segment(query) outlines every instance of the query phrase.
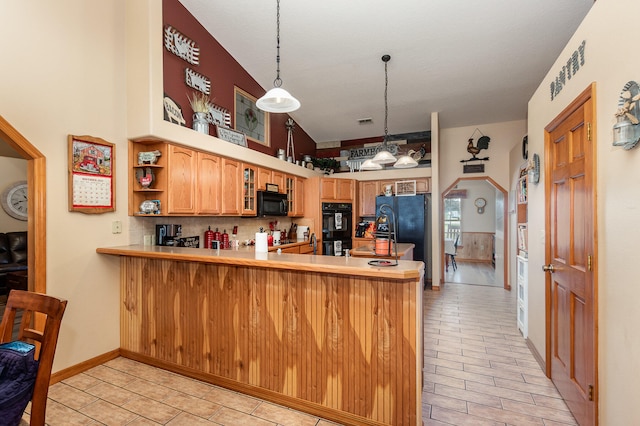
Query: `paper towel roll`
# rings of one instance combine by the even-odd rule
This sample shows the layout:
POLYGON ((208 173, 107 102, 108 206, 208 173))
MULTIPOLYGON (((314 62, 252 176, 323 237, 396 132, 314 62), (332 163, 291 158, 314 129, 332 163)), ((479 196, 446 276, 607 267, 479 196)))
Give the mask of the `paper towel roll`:
POLYGON ((255 236, 255 252, 264 252, 264 253, 268 252, 268 250, 267 233, 262 232, 264 233, 256 233, 255 236))

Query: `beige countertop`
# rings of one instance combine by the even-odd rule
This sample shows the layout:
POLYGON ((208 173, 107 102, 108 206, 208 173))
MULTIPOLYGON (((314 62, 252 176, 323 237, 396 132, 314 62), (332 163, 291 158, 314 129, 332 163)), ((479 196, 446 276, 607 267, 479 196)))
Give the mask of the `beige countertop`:
POLYGON ((393 279, 418 279, 424 274, 424 264, 418 261, 400 260, 397 266, 388 267, 372 266, 368 264, 369 258, 299 254, 278 253, 274 252, 264 253, 256 253, 253 247, 244 246, 237 249, 218 250, 148 245, 132 245, 128 246, 104 247, 96 249, 96 253, 122 256, 137 257, 218 264, 259 267, 290 270, 331 273, 341 275, 349 275, 371 277, 383 277, 393 279))

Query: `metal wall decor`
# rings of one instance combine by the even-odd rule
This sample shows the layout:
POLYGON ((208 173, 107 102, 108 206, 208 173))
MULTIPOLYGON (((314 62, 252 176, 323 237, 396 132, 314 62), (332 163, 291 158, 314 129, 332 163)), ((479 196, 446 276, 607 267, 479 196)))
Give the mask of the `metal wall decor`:
POLYGON ((165 46, 167 50, 184 60, 194 65, 199 65, 199 47, 197 47, 196 43, 185 36, 171 26, 167 26, 164 31, 165 35, 164 36, 165 46))
POLYGON ((463 169, 463 173, 480 173, 484 172, 484 164, 466 164, 470 162, 481 161, 479 162, 489 161, 489 157, 478 157, 477 155, 483 150, 488 150, 490 141, 490 137, 484 135, 480 130, 476 128, 467 142, 467 152, 473 156, 466 160, 460 160, 461 163, 464 163, 463 169), (474 144, 474 137, 477 132, 481 135, 474 144))
POLYGON ((166 95, 163 100, 164 110, 164 120, 173 123, 178 124, 182 126, 186 126, 186 121, 182 115, 182 111, 180 107, 173 99, 166 95))
POLYGON ((635 147, 640 141, 640 113, 638 103, 640 100, 640 88, 635 81, 630 81, 623 87, 618 104, 618 109, 615 114, 617 121, 613 128, 613 146, 622 146, 625 150, 629 150, 635 147))
POLYGON ((554 81, 550 83, 551 99, 553 101, 563 88, 568 80, 570 80, 585 63, 585 48, 586 42, 584 39, 579 47, 575 50, 562 67, 554 81))
POLYGON ((209 104, 208 120, 209 122, 219 127, 230 128, 231 126, 231 117, 230 112, 226 109, 214 104, 209 104))
POLYGON ((210 93, 210 89, 211 83, 209 78, 189 68, 185 68, 185 81, 188 86, 197 90, 207 95, 211 94, 210 93))

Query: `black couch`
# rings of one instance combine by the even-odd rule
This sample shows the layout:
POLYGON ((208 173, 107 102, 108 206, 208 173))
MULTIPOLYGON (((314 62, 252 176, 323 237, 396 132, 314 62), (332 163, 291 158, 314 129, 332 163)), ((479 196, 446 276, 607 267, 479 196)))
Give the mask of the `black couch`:
POLYGON ((7 287, 6 282, 8 273, 18 271, 27 271, 28 267, 27 262, 27 231, 16 232, 0 233, 0 295, 7 295, 7 287))

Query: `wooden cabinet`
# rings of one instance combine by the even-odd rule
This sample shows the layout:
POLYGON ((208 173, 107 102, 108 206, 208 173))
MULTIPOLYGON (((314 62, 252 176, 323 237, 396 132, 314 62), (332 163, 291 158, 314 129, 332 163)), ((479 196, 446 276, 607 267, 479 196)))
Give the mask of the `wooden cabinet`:
POLYGON ((416 193, 420 194, 423 193, 430 193, 430 178, 422 178, 420 179, 416 179, 416 193))
POLYGON ((134 216, 213 216, 217 215, 234 216, 254 216, 257 212, 257 190, 265 190, 267 182, 277 185, 279 192, 288 195, 290 216, 300 217, 304 215, 304 178, 292 175, 286 175, 282 171, 259 167, 255 165, 170 143, 154 141, 129 141, 129 191, 128 214, 134 216), (153 164, 138 164, 138 154, 144 152, 159 152, 153 164), (153 201, 161 210, 148 214, 140 212, 140 205, 145 201, 153 201), (150 175, 153 179, 149 187, 143 187, 139 182, 139 177, 146 177, 150 175))
POLYGON ((167 157, 167 144, 155 141, 150 141, 134 142, 130 141, 128 153, 131 166, 130 171, 132 175, 129 178, 129 197, 128 214, 138 216, 151 216, 154 214, 146 214, 140 213, 140 205, 143 201, 150 200, 157 200, 160 205, 160 214, 166 214, 167 202, 167 173, 166 169, 167 157), (161 155, 154 164, 138 164, 138 154, 141 152, 150 152, 152 151, 159 151, 161 155), (154 177, 149 187, 145 188, 138 182, 138 175, 147 176, 149 173, 154 177))
POLYGON ((251 164, 243 163, 242 170, 242 200, 241 207, 242 205, 241 215, 253 216, 257 214, 257 172, 259 168, 251 164))
POLYGON ((221 213, 221 204, 222 198, 220 194, 222 190, 221 175, 221 158, 214 155, 202 152, 198 152, 197 158, 198 162, 197 177, 197 185, 198 189, 196 203, 196 213, 203 215, 217 215, 221 213))
POLYGON ((278 187, 278 191, 283 194, 286 193, 285 176, 284 172, 273 170, 271 172, 271 179, 270 183, 276 184, 278 187))
POLYGON ((194 214, 196 209, 196 181, 197 159, 197 153, 190 149, 175 145, 168 145, 168 161, 167 165, 168 175, 168 185, 167 212, 170 214, 194 214))
POLYGON ((288 207, 288 217, 300 217, 304 216, 304 179, 300 177, 292 175, 285 175, 285 190, 287 195, 288 207))
POLYGON ((358 183, 358 214, 360 217, 367 216, 376 216, 376 197, 380 192, 379 188, 380 188, 378 181, 362 181, 358 183))
POLYGON ((241 165, 238 161, 226 158, 222 158, 221 163, 222 184, 221 209, 221 214, 226 215, 240 215, 241 213, 242 190, 241 169, 241 165))
POLYGON ((353 202, 355 190, 355 181, 352 179, 322 178, 320 182, 320 197, 322 200, 333 201, 338 201, 353 202))

